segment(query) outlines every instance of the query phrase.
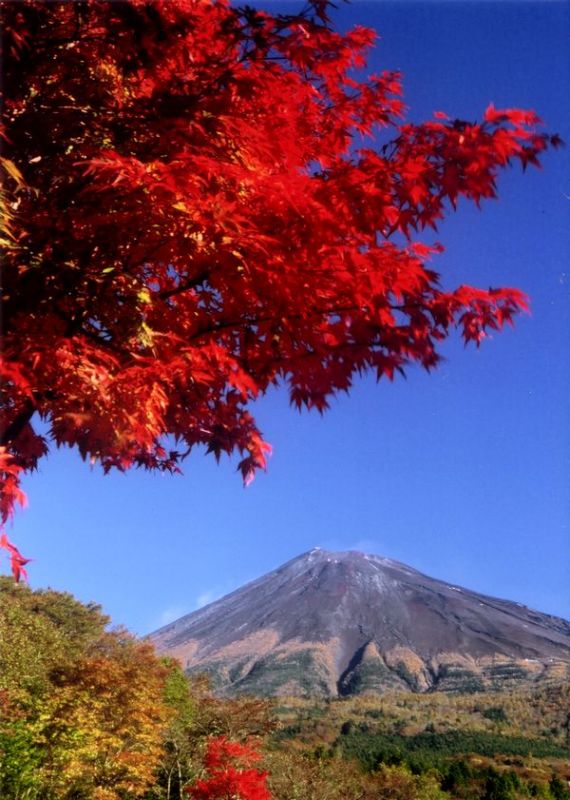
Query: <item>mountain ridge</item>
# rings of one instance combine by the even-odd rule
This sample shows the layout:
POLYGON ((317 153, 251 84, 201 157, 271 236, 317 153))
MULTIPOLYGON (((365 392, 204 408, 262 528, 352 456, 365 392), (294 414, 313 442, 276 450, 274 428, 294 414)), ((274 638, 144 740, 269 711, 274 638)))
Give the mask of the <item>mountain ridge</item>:
POLYGON ((393 559, 357 551, 337 552, 313 548, 208 605, 158 629, 149 636, 159 652, 179 658, 187 672, 206 671, 212 676, 214 686, 223 694, 255 693, 264 694, 340 695, 400 688, 412 691, 472 691, 487 688, 509 688, 512 684, 568 677, 570 666, 570 621, 531 609, 523 604, 488 596, 431 577, 393 559))

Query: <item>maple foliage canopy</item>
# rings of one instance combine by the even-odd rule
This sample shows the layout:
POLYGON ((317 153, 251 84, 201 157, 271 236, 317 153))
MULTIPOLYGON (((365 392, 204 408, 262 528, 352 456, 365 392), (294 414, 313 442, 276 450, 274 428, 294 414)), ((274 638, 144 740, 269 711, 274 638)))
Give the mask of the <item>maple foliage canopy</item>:
POLYGON ((456 324, 466 341, 480 342, 487 329, 498 329, 526 304, 523 294, 513 289, 443 288, 428 261, 440 249, 420 241, 423 229, 434 228, 461 197, 477 202, 495 196, 497 173, 511 162, 536 164, 543 149, 559 141, 540 132, 534 111, 487 108, 481 123, 453 120, 438 112, 426 124, 406 124, 399 74, 392 71, 360 78, 375 32, 358 26, 344 34, 334 31, 327 17, 328 0, 313 0, 298 15, 273 15, 247 7, 234 9, 224 0, 132 0, 59 2, 1 0, 4 58, 1 224, 4 253, 2 373, 1 515, 4 522, 24 499, 18 481, 47 452, 48 442, 33 428, 34 417, 47 421, 50 441, 75 447, 105 470, 138 466, 172 471, 196 444, 215 454, 241 452, 240 469, 247 484, 269 453, 247 405, 274 383, 287 383, 293 405, 324 410, 332 394, 349 388, 355 374, 368 370, 389 378, 414 362, 431 369, 438 363, 438 345, 456 324))

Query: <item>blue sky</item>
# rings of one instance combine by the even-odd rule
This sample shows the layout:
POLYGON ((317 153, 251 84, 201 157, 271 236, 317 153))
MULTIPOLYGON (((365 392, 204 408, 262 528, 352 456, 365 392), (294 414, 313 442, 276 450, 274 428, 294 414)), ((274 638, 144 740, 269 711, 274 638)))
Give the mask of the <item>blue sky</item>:
MULTIPOLYGON (((447 252, 434 263, 447 285, 516 286, 531 294, 532 313, 476 350, 455 339, 445 347, 447 361, 431 375, 415 369, 392 385, 363 379, 323 417, 291 410, 284 392, 274 392, 256 404, 257 419, 275 450, 267 472, 244 491, 232 460, 216 461, 198 452, 187 461, 183 478, 133 472, 104 476, 68 451, 55 451, 25 483, 31 506, 17 516, 11 536, 34 561, 29 570, 32 587, 51 586, 100 603, 115 622, 143 634, 233 589, 314 546, 337 550, 360 549, 398 559, 434 576, 570 619, 570 422, 569 267, 570 161, 565 150, 546 156, 543 171, 513 169, 501 177, 498 200, 479 210, 464 205, 439 231, 447 252)), ((340 28, 359 23, 374 27, 382 36, 371 58, 371 69, 402 69, 410 119, 420 121, 438 110, 470 120, 480 118, 487 104, 534 108, 551 130, 570 142, 570 61, 568 56, 569 2, 398 2, 344 4, 333 16, 340 28)), ((266 3, 272 12, 296 6, 266 3)))

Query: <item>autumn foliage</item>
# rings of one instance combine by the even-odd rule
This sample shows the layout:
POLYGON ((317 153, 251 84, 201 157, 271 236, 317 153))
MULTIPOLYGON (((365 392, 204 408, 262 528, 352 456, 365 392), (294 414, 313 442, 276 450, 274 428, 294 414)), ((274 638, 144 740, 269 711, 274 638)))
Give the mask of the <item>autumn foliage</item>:
POLYGON ((561 672, 552 682, 518 691, 465 694, 390 692, 378 695, 366 693, 348 698, 322 697, 265 699, 241 696, 230 699, 213 696, 206 674, 187 678, 180 665, 170 659, 160 659, 147 644, 110 625, 95 603, 83 604, 69 595, 51 590, 34 590, 0 575, 0 798, 9 800, 321 800, 570 800, 570 767, 568 729, 570 717, 570 685, 561 672))
POLYGON ((4 522, 23 499, 18 481, 47 452, 48 442, 33 428, 34 419, 44 419, 52 442, 73 447, 105 470, 135 466, 172 471, 197 444, 214 454, 241 452, 240 470, 247 484, 270 451, 247 406, 276 382, 287 384, 293 405, 324 410, 332 394, 349 389, 355 374, 370 370, 381 379, 416 363, 430 369, 438 364, 438 345, 457 324, 465 340, 479 343, 488 329, 499 329, 526 305, 524 295, 513 289, 444 288, 429 262, 442 248, 421 240, 463 198, 477 203, 495 196, 498 171, 512 163, 535 164, 546 147, 559 141, 538 131, 539 120, 533 111, 487 108, 481 122, 464 122, 439 113, 422 125, 405 123, 400 76, 392 71, 361 77, 374 32, 357 26, 345 35, 334 31, 327 17, 328 0, 313 0, 304 12, 287 17, 229 5, 225 0, 86 0, 74 3, 3 0, 3 139, 1 217, 4 250, 2 376, 3 425, 0 452, 3 488, 0 510, 4 522))
POLYGON ((267 774, 257 769, 253 766, 260 758, 259 754, 246 745, 231 741, 223 737, 215 737, 208 742, 204 763, 207 777, 200 779, 187 789, 188 796, 194 800, 270 800, 270 793, 266 786, 267 774))
POLYGON ((159 660, 150 646, 119 630, 105 630, 109 621, 94 604, 83 605, 70 596, 50 590, 35 592, 0 577, 0 796, 6 800, 69 800, 74 797, 95 800, 116 800, 145 796, 154 784, 172 711, 163 699, 164 689, 175 667, 159 660))

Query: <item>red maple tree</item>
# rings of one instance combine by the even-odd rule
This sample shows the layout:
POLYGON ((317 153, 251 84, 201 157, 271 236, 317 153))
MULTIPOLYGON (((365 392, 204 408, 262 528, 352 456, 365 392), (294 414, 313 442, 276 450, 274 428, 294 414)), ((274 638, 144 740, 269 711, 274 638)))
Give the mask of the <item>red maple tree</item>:
POLYGON ((261 757, 256 751, 245 745, 231 741, 223 737, 215 737, 208 742, 204 763, 206 775, 185 790, 192 800, 270 800, 271 796, 267 786, 267 774, 254 767, 261 757))
POLYGON ((287 383, 293 405, 324 410, 332 394, 350 387, 355 374, 368 370, 389 378, 414 362, 430 369, 438 363, 438 345, 457 324, 466 340, 479 343, 488 328, 498 329, 526 304, 523 294, 513 289, 443 288, 428 262, 441 248, 415 240, 427 228, 434 228, 461 196, 475 202, 494 197, 497 172, 512 162, 537 164, 541 151, 560 140, 538 132, 539 118, 531 111, 488 108, 481 123, 453 120, 438 112, 426 124, 405 124, 399 73, 387 72, 360 78, 374 33, 359 26, 344 35, 334 31, 327 17, 328 0, 312 0, 302 13, 286 16, 230 6, 226 0, 88 0, 61 2, 0 0, 3 22, 2 204, 3 286, 2 394, 3 414, 0 445, 1 517, 4 522, 24 498, 18 481, 48 450, 48 442, 34 428, 35 417, 47 422, 51 442, 72 446, 105 469, 139 467, 173 471, 196 444, 215 454, 241 451, 239 467, 246 484, 264 463, 269 449, 247 408, 250 401, 278 382, 287 383))

